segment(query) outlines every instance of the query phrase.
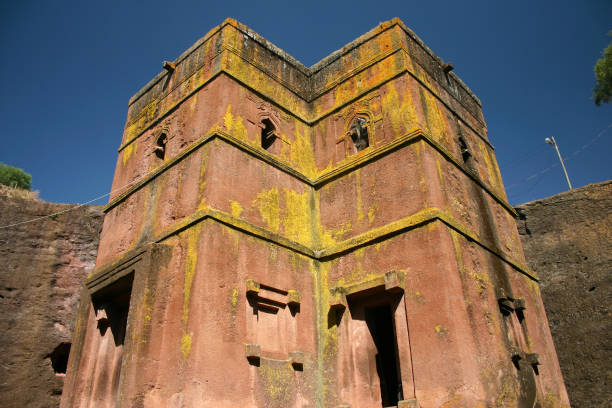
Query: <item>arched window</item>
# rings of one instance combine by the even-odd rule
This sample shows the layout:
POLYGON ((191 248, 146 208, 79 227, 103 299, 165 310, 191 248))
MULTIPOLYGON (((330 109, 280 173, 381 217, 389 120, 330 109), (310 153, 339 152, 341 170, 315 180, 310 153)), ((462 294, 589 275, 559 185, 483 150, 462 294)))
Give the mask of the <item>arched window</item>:
POLYGON ((261 125, 261 145, 266 151, 270 148, 276 140, 277 137, 275 133, 276 130, 274 124, 267 118, 262 120, 261 125))
POLYGON ((358 116, 352 121, 348 131, 350 135, 354 147, 357 152, 359 152, 369 146, 369 137, 367 127, 367 119, 358 116))
POLYGON ((459 136, 458 140, 460 148, 460 151, 464 162, 466 162, 470 159, 471 155, 471 153, 464 138, 461 136, 459 136))
POLYGON ((158 158, 163 160, 165 157, 166 150, 166 146, 168 139, 166 134, 165 133, 161 133, 157 140, 156 145, 154 149, 155 154, 158 158))

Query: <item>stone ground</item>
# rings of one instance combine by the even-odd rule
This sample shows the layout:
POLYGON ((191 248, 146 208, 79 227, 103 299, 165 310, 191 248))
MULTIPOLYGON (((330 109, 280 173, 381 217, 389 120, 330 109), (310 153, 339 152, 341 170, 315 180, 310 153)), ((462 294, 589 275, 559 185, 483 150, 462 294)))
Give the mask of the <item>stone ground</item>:
POLYGON ((527 261, 540 277, 541 291, 565 382, 572 406, 576 408, 612 407, 612 356, 610 307, 612 297, 612 180, 576 189, 550 197, 518 206, 520 217, 517 221, 527 261))

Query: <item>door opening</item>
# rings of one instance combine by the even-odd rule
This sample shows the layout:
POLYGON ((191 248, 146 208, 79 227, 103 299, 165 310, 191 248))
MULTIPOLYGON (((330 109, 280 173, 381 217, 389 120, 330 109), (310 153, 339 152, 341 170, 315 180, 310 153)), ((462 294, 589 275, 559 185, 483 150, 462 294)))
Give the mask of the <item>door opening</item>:
POLYGON ((365 308, 365 320, 377 350, 376 361, 377 372, 380 382, 380 387, 382 406, 385 407, 396 406, 399 400, 403 399, 399 370, 396 335, 395 333, 392 310, 389 304, 382 306, 365 308))

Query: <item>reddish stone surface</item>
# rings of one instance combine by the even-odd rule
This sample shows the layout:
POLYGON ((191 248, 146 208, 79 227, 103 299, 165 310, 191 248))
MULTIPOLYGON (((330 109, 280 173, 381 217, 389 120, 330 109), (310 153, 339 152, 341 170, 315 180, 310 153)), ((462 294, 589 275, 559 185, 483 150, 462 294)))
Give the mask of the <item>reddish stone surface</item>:
POLYGON ((477 97, 452 73, 444 74, 441 61, 397 19, 386 22, 308 69, 240 23, 228 18, 175 61, 176 70, 161 73, 131 100, 113 185, 115 193, 107 207, 96 266, 87 282, 88 296, 82 299, 62 406, 350 407, 397 406, 403 407, 568 406, 568 401, 534 273, 526 265, 514 219, 516 212, 508 204, 477 97))
MULTIPOLYGON (((69 349, 74 328, 80 293, 88 273, 93 270, 103 213, 101 206, 88 206, 53 217, 0 229, 0 346, 2 350, 0 357, 0 406, 8 408, 38 408, 59 406, 69 349)), ((12 190, 0 185, 0 226, 15 224, 71 209, 73 205, 49 203, 26 197, 13 197, 12 190)))
POLYGON ((517 206, 520 216, 518 222, 522 242, 529 263, 541 277, 541 289, 566 386, 572 407, 603 407, 612 405, 612 392, 610 388, 612 351, 608 345, 612 324, 610 317, 610 305, 612 301, 612 278, 610 271, 612 264, 612 181, 606 181, 567 191, 558 195, 517 206))

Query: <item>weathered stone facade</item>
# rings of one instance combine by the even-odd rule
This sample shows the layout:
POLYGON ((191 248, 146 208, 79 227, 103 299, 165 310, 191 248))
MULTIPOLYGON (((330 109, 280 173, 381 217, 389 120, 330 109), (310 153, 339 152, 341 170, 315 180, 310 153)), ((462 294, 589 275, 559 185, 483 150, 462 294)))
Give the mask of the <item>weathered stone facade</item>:
POLYGON ((308 69, 244 26, 229 18, 202 38, 131 99, 113 184, 114 195, 107 206, 96 266, 87 282, 88 294, 81 303, 61 406, 353 407, 526 406, 566 407, 568 401, 534 273, 526 265, 514 219, 515 210, 508 204, 477 97, 412 32, 396 19, 381 25, 308 69))
MULTIPOLYGON (((0 406, 7 408, 54 408, 59 406, 69 350, 79 299, 87 274, 93 270, 103 215, 102 206, 86 206, 68 213, 37 221, 0 229, 0 348, 3 352, 0 356, 0 406)), ((70 209, 72 205, 48 203, 23 197, 9 197, 10 189, 0 186, 0 226, 20 223, 70 209)))
POLYGON ((609 315, 612 297, 612 181, 606 181, 521 205, 517 207, 520 216, 518 222, 522 242, 528 262, 540 277, 542 294, 561 367, 572 406, 576 408, 603 407, 612 406, 612 369, 610 365, 612 358, 609 336, 612 331, 612 320, 609 315))

